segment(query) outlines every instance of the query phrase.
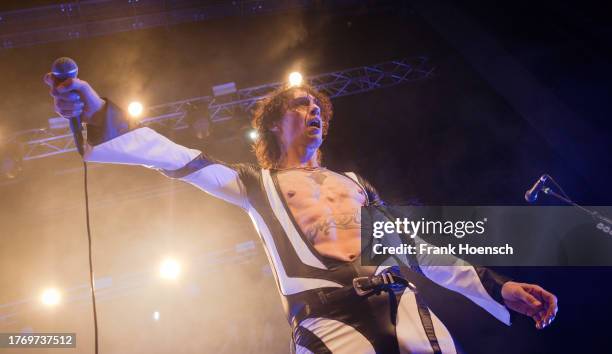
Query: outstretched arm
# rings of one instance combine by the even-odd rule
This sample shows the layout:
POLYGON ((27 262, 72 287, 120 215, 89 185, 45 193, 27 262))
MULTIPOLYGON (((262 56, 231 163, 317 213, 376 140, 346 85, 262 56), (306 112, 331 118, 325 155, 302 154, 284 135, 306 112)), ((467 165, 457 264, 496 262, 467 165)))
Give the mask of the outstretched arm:
POLYGON ((506 305, 511 309, 519 313, 532 317, 536 323, 537 329, 542 329, 550 324, 554 319, 558 310, 557 300, 556 296, 537 285, 524 283, 519 283, 510 281, 505 283, 501 290, 502 296, 506 305))
MULTIPOLYGON (((437 256, 431 255, 414 260, 418 264, 410 265, 425 276, 441 286, 460 293, 486 310, 502 322, 510 324, 510 309, 533 318, 538 329, 543 328, 551 323, 558 310, 556 296, 537 285, 515 282, 484 267, 473 266, 464 261, 454 257, 455 263, 449 262, 449 255, 444 255, 446 261, 435 260, 437 256), (436 264, 456 264, 442 266, 436 264)), ((389 214, 383 203, 374 187, 363 178, 359 177, 360 181, 368 194, 370 205, 383 209, 389 214)), ((417 237, 416 241, 424 242, 417 237)), ((399 217, 392 215, 388 216, 399 217)))
POLYGON ((51 94, 54 98, 54 104, 57 112, 66 118, 80 114, 87 126, 88 144, 84 157, 85 161, 108 163, 139 165, 158 170, 169 177, 184 180, 219 198, 246 209, 248 205, 245 188, 239 177, 238 172, 229 166, 208 157, 199 151, 176 144, 150 128, 140 127, 128 118, 125 113, 110 101, 100 98, 87 82, 79 79, 69 79, 55 87, 48 74, 44 79, 51 87, 51 94))
POLYGON ((453 266, 444 266, 420 264, 420 268, 425 276, 442 286, 462 294, 486 310, 501 321, 510 325, 510 316, 509 309, 530 317, 536 322, 536 328, 541 329, 547 326, 553 321, 558 310, 556 296, 537 285, 515 282, 485 267, 466 265, 466 262, 458 260, 459 265, 453 266))

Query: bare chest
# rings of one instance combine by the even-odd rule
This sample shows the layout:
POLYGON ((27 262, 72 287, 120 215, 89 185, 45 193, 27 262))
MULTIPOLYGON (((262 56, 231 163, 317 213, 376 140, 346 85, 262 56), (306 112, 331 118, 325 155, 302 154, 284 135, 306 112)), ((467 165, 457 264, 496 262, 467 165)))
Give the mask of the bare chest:
POLYGON ((291 170, 278 173, 278 181, 281 192, 285 200, 292 211, 298 213, 304 208, 329 208, 333 209, 340 208, 358 208, 366 203, 366 196, 364 191, 357 183, 346 176, 324 169, 314 171, 302 170, 291 170))
POLYGON ((362 187, 347 176, 324 169, 312 170, 290 170, 281 172, 277 174, 280 191, 297 226, 318 252, 323 255, 344 261, 352 261, 360 252, 360 208, 367 203, 366 194, 362 187))

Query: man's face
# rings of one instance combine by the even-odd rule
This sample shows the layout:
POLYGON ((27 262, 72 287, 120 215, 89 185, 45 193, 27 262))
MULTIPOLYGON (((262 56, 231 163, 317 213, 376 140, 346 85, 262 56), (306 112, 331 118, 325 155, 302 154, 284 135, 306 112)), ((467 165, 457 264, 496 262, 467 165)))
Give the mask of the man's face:
POLYGON ((295 90, 293 93, 293 98, 289 100, 285 113, 281 119, 276 125, 278 129, 277 132, 281 142, 286 148, 295 144, 317 149, 323 141, 323 122, 321 118, 321 110, 319 104, 313 96, 302 90, 295 90))

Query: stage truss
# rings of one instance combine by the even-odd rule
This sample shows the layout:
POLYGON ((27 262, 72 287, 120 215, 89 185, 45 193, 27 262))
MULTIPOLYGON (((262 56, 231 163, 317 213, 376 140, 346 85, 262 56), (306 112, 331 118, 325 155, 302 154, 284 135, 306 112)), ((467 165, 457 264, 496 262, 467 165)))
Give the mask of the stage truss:
MULTIPOLYGON (((396 60, 308 77, 304 80, 333 99, 333 98, 361 93, 409 82, 421 81, 432 77, 434 70, 425 56, 396 60)), ((146 111, 146 117, 141 120, 142 124, 153 128, 179 130, 190 128, 186 118, 186 113, 190 106, 207 107, 210 118, 213 124, 222 121, 233 119, 245 119, 256 103, 282 84, 278 82, 238 90, 229 101, 222 101, 211 96, 196 97, 149 107, 146 111), (236 112, 248 113, 237 115, 236 112)), ((68 127, 58 129, 47 128, 27 130, 14 134, 11 139, 23 145, 23 161, 33 160, 66 153, 76 151, 71 133, 68 127)))

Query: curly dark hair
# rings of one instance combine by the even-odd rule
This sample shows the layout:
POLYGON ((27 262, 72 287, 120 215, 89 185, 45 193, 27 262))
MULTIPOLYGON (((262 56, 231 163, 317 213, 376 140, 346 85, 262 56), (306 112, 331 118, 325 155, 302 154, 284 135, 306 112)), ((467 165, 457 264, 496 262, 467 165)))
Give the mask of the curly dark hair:
MULTIPOLYGON (((321 110, 323 137, 327 135, 329 124, 333 114, 333 107, 328 96, 318 91, 314 87, 307 85, 300 85, 291 87, 283 86, 273 92, 263 100, 258 103, 252 118, 252 127, 258 132, 258 137, 253 146, 256 157, 260 166, 267 169, 273 168, 277 168, 281 158, 281 148, 276 136, 270 129, 277 122, 281 119, 288 108, 289 101, 294 98, 294 91, 304 91, 313 96, 321 110)), ((319 150, 317 157, 321 163, 321 154, 319 150)))

